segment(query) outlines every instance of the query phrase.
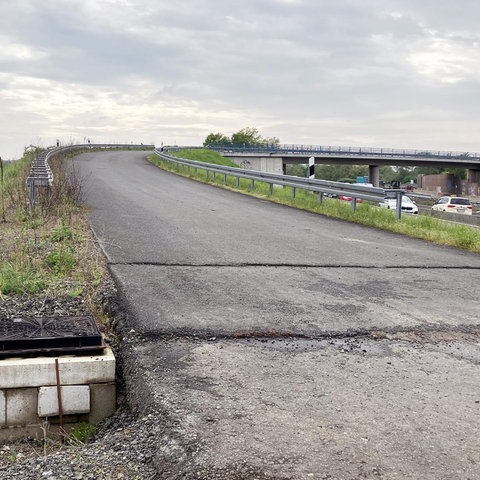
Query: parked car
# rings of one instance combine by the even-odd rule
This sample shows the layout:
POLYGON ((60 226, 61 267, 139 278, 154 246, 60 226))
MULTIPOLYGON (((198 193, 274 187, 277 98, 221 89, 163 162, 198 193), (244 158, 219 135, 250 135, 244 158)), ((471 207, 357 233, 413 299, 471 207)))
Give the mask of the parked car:
MULTIPOLYGON (((339 200, 348 201, 348 202, 352 201, 352 197, 351 196, 339 195, 339 196, 335 198, 338 198, 339 200)), ((362 199, 358 198, 356 199, 357 203, 362 203, 362 199)))
POLYGON ((432 206, 432 210, 437 211, 441 211, 461 214, 472 215, 473 211, 472 204, 469 199, 461 197, 451 196, 443 196, 432 206))
MULTIPOLYGON (((412 199, 408 195, 403 195, 402 198, 402 206, 401 204, 402 213, 418 214, 418 207, 412 199)), ((397 201, 395 197, 386 197, 379 205, 383 208, 394 210, 396 210, 397 206, 397 201)))
MULTIPOLYGON (((352 197, 351 196, 332 194, 329 193, 324 195, 327 197, 336 199, 350 202, 352 201, 352 197)), ((362 203, 363 201, 362 199, 358 198, 356 199, 357 203, 362 203)))

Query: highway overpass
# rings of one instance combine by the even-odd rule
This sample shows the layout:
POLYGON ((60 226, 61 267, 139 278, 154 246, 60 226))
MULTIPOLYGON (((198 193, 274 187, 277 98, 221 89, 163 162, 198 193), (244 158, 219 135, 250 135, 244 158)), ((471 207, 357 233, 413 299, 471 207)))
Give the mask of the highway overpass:
POLYGON ((480 153, 458 152, 378 148, 321 146, 284 145, 275 147, 224 147, 208 146, 242 166, 249 166, 253 169, 275 173, 285 173, 285 167, 289 164, 306 164, 312 156, 315 160, 315 164, 336 164, 369 165, 369 182, 376 186, 379 186, 379 167, 384 165, 401 167, 418 166, 441 168, 462 168, 468 170, 467 181, 480 183, 480 153))

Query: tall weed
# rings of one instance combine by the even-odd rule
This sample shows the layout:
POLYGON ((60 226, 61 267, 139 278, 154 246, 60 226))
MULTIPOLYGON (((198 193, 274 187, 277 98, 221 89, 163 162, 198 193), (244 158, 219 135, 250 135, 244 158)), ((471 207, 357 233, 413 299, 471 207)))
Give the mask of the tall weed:
POLYGON ((22 265, 23 266, 8 262, 4 262, 0 268, 0 293, 6 295, 29 293, 27 294, 33 294, 41 292, 46 286, 45 282, 30 266, 22 265))

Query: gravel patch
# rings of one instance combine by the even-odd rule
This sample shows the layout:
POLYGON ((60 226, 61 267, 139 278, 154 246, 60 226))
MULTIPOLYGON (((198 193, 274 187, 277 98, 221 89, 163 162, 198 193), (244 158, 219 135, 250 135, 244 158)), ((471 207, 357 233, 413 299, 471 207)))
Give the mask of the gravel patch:
POLYGON ((44 444, 39 441, 21 441, 0 446, 0 478, 30 480, 44 479, 49 480, 74 479, 106 479, 144 480, 157 478, 156 468, 153 463, 153 452, 151 448, 157 431, 153 415, 137 417, 126 411, 118 413, 102 423, 96 436, 87 444, 65 444, 48 442, 46 455, 44 451, 44 444))
MULTIPOLYGON (((46 442, 32 439, 7 443, 0 445, 0 478, 29 480, 38 479, 52 480, 71 479, 103 479, 147 480, 157 478, 157 471, 153 463, 155 437, 158 433, 159 427, 156 415, 145 412, 141 414, 132 412, 124 401, 115 415, 105 420, 98 427, 96 435, 85 443, 67 441, 62 445, 60 441, 49 439, 46 442)), ((22 317, 87 315, 91 313, 84 299, 80 297, 76 298, 66 295, 55 296, 51 295, 28 295, 13 297, 2 297, 0 304, 0 320, 22 317)), ((116 292, 113 282, 109 280, 95 292, 95 303, 103 308, 106 312, 113 313, 117 307, 115 303, 116 292)), ((123 382, 118 378, 118 391, 122 394, 123 382)), ((111 332, 104 326, 100 326, 108 336, 111 332)))

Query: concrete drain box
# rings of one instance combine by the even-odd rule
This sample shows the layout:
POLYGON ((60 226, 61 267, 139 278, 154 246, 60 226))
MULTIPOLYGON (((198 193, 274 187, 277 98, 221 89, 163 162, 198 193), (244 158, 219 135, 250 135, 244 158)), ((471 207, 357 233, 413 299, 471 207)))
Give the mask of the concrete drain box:
POLYGON ((0 320, 0 358, 5 358, 10 356, 47 354, 97 352, 101 351, 104 347, 103 338, 93 317, 89 316, 81 316, 69 317, 56 316, 52 317, 24 317, 4 320, 0 320))
POLYGON ((42 426, 45 418, 54 432, 59 422, 60 411, 65 430, 79 422, 97 423, 116 412, 115 370, 116 366, 115 358, 112 351, 104 345, 103 339, 93 318, 86 316, 80 317, 60 317, 18 318, 10 320, 0 320, 0 441, 30 436, 43 436, 42 426))

